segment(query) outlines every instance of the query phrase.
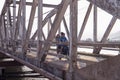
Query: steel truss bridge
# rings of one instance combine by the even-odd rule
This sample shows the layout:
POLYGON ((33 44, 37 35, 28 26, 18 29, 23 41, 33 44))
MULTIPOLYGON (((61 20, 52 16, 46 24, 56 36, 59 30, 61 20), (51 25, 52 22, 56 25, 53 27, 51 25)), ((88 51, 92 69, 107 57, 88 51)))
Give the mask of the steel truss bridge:
MULTIPOLYGON (((110 42, 108 41, 108 37, 115 24, 116 20, 120 18, 120 1, 118 0, 86 0, 89 4, 83 22, 79 31, 78 30, 78 14, 78 6, 83 3, 78 4, 79 0, 61 0, 59 4, 53 4, 43 3, 43 0, 33 0, 32 2, 28 2, 25 0, 5 0, 5 2, 1 12, 0 19, 0 53, 1 55, 5 55, 15 60, 14 66, 15 64, 18 65, 17 62, 27 66, 32 69, 36 72, 40 73, 40 75, 44 76, 50 79, 51 80, 119 80, 120 78, 120 56, 118 55, 115 56, 107 55, 100 54, 101 50, 105 49, 118 50, 119 50, 120 46, 120 42, 110 42), (70 53, 69 56, 65 56, 61 54, 56 54, 56 50, 50 47, 55 45, 57 43, 53 40, 55 39, 55 35, 60 32, 61 24, 63 24, 67 38, 68 38, 69 42, 63 44, 68 44, 70 49, 70 53), (100 8, 108 13, 112 15, 112 18, 101 40, 99 41, 97 40, 98 36, 97 26, 99 22, 97 21, 98 15, 98 8, 100 8), (93 41, 82 41, 81 38, 82 37, 85 30, 86 25, 89 21, 88 20, 92 11, 93 11, 93 41), (78 52, 77 49, 81 47, 94 49, 92 53, 78 52), (32 24, 34 24, 35 16, 37 13, 37 29, 33 29, 36 27, 32 24), (46 15, 44 15, 43 10, 46 8, 51 10, 46 13, 46 15), (27 11, 30 10, 30 11, 28 23, 28 26, 26 21, 28 16, 27 11), (66 15, 65 17, 66 12, 68 12, 69 19, 66 19, 66 15), (55 58, 60 58, 58 57, 62 57, 62 60, 57 59, 55 58), (48 30, 44 30, 45 26, 48 30), (34 30, 34 33, 31 32, 34 30)), ((0 66, 4 66, 11 65, 13 63, 9 64, 0 63, 0 66)), ((7 58, 5 57, 0 57, 3 58, 7 58)))

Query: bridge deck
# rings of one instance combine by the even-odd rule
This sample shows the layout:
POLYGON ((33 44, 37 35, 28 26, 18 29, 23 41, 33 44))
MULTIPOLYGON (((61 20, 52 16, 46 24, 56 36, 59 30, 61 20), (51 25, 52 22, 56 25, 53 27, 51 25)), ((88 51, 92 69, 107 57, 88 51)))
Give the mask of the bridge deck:
MULTIPOLYGON (((26 52, 26 56, 22 53, 22 49, 20 47, 15 50, 17 51, 13 52, 12 53, 12 49, 10 46, 7 50, 2 48, 0 52, 8 56, 9 57, 10 57, 23 64, 29 67, 37 72, 38 72, 42 75, 51 79, 61 80, 62 79, 66 79, 66 75, 68 75, 68 73, 69 67, 68 69, 69 63, 68 56, 63 55, 59 54, 57 54, 55 49, 50 49, 48 52, 48 54, 45 61, 43 62, 45 63, 40 64, 38 59, 37 58, 37 53, 36 48, 32 48, 28 49, 27 54, 26 52), (60 61, 59 57, 63 57, 62 58, 60 61), (52 78, 51 76, 52 74, 52 78)), ((96 54, 81 52, 78 52, 77 58, 77 62, 78 70, 76 68, 76 75, 79 75, 75 77, 78 78, 76 77, 80 76, 81 72, 77 72, 79 71, 83 71, 80 69, 83 69, 93 65, 97 63, 98 65, 101 62, 108 60, 108 58, 111 58, 112 60, 112 56, 108 55, 96 54)), ((87 74, 88 78, 87 71, 84 75, 82 74, 82 75, 84 78, 87 74)), ((104 65, 103 63, 102 66, 104 65)))

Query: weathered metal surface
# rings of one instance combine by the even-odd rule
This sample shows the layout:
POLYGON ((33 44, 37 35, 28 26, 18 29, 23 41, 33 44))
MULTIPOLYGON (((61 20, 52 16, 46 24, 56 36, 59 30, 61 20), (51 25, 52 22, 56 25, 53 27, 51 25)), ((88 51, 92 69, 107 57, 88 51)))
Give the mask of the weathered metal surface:
MULTIPOLYGON (((26 60, 24 59, 24 57, 19 57, 19 58, 16 56, 11 55, 10 52, 9 53, 4 51, 0 51, 2 54, 5 54, 7 56, 11 57, 12 58, 24 65, 23 64, 36 71, 36 72, 40 73, 41 75, 44 75, 46 77, 52 80, 62 80, 62 76, 61 75, 62 73, 61 72, 62 70, 58 69, 52 66, 52 67, 46 64, 46 67, 44 66, 43 67, 40 67, 40 65, 38 64, 37 65, 32 65, 37 62, 31 58, 26 58, 26 60), (56 72, 53 71, 57 71, 59 74, 57 74, 55 75, 56 72), (45 67, 46 69, 44 69, 45 67), (60 71, 60 73, 58 71, 60 71), (50 73, 51 71, 52 73, 50 73), (59 75, 59 77, 57 75, 59 75), (31 61, 29 62, 29 61, 31 61), (55 69, 53 70, 53 69, 55 69), (61 78, 60 77, 61 77, 61 78)), ((44 65, 45 65, 45 64, 44 65)))
POLYGON ((77 73, 76 72, 76 77, 80 76, 79 79, 80 77, 83 78, 78 80, 119 80, 120 78, 120 71, 119 73, 120 69, 120 63, 119 65, 120 61, 120 55, 117 56, 109 58, 106 60, 100 62, 96 64, 91 65, 76 71, 77 73))
MULTIPOLYGON (((97 57, 105 57, 101 59, 106 59, 107 57, 102 55, 86 54, 85 55, 85 56, 91 56, 95 58, 87 59, 89 58, 87 57, 85 61, 83 57, 84 54, 77 54, 77 49, 81 47, 86 47, 90 46, 89 48, 93 49, 94 47, 99 48, 94 52, 99 52, 103 48, 101 47, 106 47, 108 49, 112 48, 113 50, 117 50, 120 48, 120 44, 115 42, 111 43, 112 42, 107 41, 107 39, 118 17, 119 19, 120 17, 120 1, 118 0, 87 0, 91 2, 88 7, 88 9, 86 12, 85 17, 83 20, 82 26, 79 32, 77 32, 78 27, 77 22, 78 18, 77 11, 78 13, 77 4, 77 0, 61 0, 61 3, 56 5, 57 4, 50 4, 42 3, 42 0, 38 4, 38 0, 33 0, 33 2, 26 2, 26 0, 13 0, 15 1, 10 0, 6 0, 0 16, 0 30, 1 28, 0 37, 0 49, 2 53, 7 55, 7 56, 12 58, 27 66, 47 77, 53 80, 84 80, 86 79, 91 80, 95 80, 93 79, 100 80, 111 80, 111 79, 115 80, 119 79, 119 72, 114 72, 118 70, 119 64, 115 62, 119 62, 119 57, 114 57, 105 61, 98 63, 96 62, 102 61, 97 59, 97 57), (69 40, 68 45, 70 45, 70 52, 71 50, 70 56, 66 56, 62 55, 63 59, 63 60, 57 60, 55 61, 51 59, 51 62, 46 60, 48 60, 47 56, 54 56, 53 59, 55 59, 61 57, 61 55, 50 53, 49 54, 49 49, 52 45, 56 45, 58 43, 54 43, 54 39, 57 32, 61 26, 62 23, 63 25, 66 33, 69 40), (111 14, 113 15, 113 17, 106 31, 103 35, 101 42, 97 41, 97 11, 97 7, 99 7, 111 14), (82 34, 85 32, 85 27, 88 22, 89 22, 88 18, 90 17, 90 12, 92 11, 92 7, 95 3, 94 9, 93 20, 94 24, 93 35, 94 41, 81 41, 82 34), (34 35, 31 34, 34 27, 33 25, 34 21, 35 15, 37 11, 38 11, 39 11, 38 16, 40 18, 37 18, 39 23, 37 26, 40 27, 32 34, 34 35), (26 20, 27 6, 31 6, 31 10, 28 22, 28 27, 26 27, 26 20), (77 66, 77 62, 81 62, 85 64, 84 68, 78 71, 78 68, 76 71, 77 66), (42 20, 43 15, 44 15, 42 11, 45 8, 52 8, 42 20), (47 32, 42 29, 46 27, 49 28, 49 29, 46 36, 45 34, 47 32), (66 11, 70 13, 66 16, 69 16, 69 20, 65 17, 66 11), (38 5, 39 4, 40 4, 38 10, 36 9, 38 5), (47 23, 49 23, 49 26, 46 26, 47 23), (113 68, 117 69, 114 71, 113 72, 113 68), (78 37, 77 38, 77 33, 79 33, 78 37), (26 51, 22 52, 22 49, 26 51), (40 63, 40 59, 42 62, 44 63, 40 63), (106 67, 110 66, 110 69, 106 67), (39 55, 37 55, 37 50, 38 52, 39 55), (31 56, 31 52, 33 53, 31 56), (14 14, 19 13, 16 15, 14 14), (66 61, 64 61, 65 58, 66 61), (41 45, 39 44, 42 43, 41 45), (38 44, 38 49, 37 47, 38 44), (14 47, 15 49, 12 48, 14 47), (70 69, 69 67, 70 64, 70 69), (114 76, 109 76, 112 75, 114 76)), ((82 67, 84 65, 78 64, 82 67)), ((2 62, 1 65, 3 64, 2 62)))
POLYGON ((0 67, 4 67, 15 66, 23 66, 23 65, 16 61, 4 61, 0 62, 0 67))
POLYGON ((96 7, 99 7, 104 10, 111 14, 112 15, 118 18, 120 18, 120 0, 87 0, 90 2, 96 5, 98 6, 96 7))

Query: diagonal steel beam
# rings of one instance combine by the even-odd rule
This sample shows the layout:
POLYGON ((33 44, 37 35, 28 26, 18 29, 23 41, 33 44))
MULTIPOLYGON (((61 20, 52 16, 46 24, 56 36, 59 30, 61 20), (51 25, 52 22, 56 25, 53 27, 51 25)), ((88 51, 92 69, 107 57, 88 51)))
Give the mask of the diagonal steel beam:
POLYGON ((11 24, 10 19, 11 16, 9 15, 10 11, 10 9, 11 8, 7 7, 6 18, 5 20, 7 21, 7 24, 5 25, 7 29, 7 38, 6 36, 7 40, 9 39, 12 39, 12 26, 9 24, 11 24))
POLYGON ((67 33, 68 38, 69 40, 70 31, 69 33, 68 27, 66 22, 65 17, 63 17, 63 21, 65 29, 67 33))
MULTIPOLYGON (((3 16, 0 15, 0 28, 2 31, 3 24, 3 16)), ((1 30, 0 35, 0 41, 2 44, 3 37, 2 32, 1 30)))
MULTIPOLYGON (((53 9, 44 19, 42 22, 42 27, 44 27, 44 25, 48 22, 49 18, 50 18, 57 13, 57 9, 53 9)), ((37 31, 38 31, 37 29, 34 34, 31 38, 33 41, 36 37, 37 35, 37 31)))
MULTIPOLYGON (((107 39, 115 23, 117 19, 118 18, 114 17, 111 19, 111 21, 108 27, 105 32, 101 41, 101 43, 105 43, 105 42, 107 39)), ((102 47, 97 48, 99 47, 95 48, 93 51, 93 53, 99 54, 100 50, 101 52, 102 47)))
POLYGON ((86 13, 86 16, 85 17, 82 25, 78 36, 78 41, 80 41, 85 28, 87 22, 92 8, 92 4, 90 2, 88 9, 86 13))
POLYGON ((26 34, 25 39, 23 43, 24 43, 23 46, 23 52, 25 53, 27 49, 29 40, 31 33, 32 28, 34 20, 35 12, 36 12, 37 2, 39 0, 33 0, 33 4, 31 10, 30 17, 28 25, 28 28, 26 34))
POLYGON ((1 14, 1 15, 5 15, 5 14, 7 11, 7 6, 11 6, 10 5, 12 2, 12 0, 6 0, 2 9, 1 14))
POLYGON ((46 54, 49 48, 50 48, 50 44, 47 43, 50 42, 51 42, 55 36, 55 35, 57 31, 60 26, 59 26, 64 16, 66 10, 71 0, 63 0, 61 3, 61 7, 59 7, 58 11, 55 18, 51 29, 48 36, 45 44, 44 45, 44 49, 43 47, 41 54, 40 52, 40 57, 41 61, 40 59, 41 62, 45 61, 45 59, 47 55, 48 54, 46 54))
POLYGON ((7 18, 9 22, 10 30, 11 38, 13 35, 13 27, 12 23, 11 19, 12 21, 11 16, 11 11, 9 6, 8 9, 7 13, 9 14, 7 14, 8 18, 7 18))
POLYGON ((5 39, 7 35, 6 28, 5 18, 6 17, 2 16, 3 20, 3 28, 4 34, 3 32, 4 36, 3 41, 5 39))
POLYGON ((16 24, 15 34, 15 38, 16 40, 19 34, 19 30, 21 22, 20 19, 21 21, 21 13, 22 5, 22 1, 20 0, 18 11, 16 24))
POLYGON ((98 7, 104 10, 110 14, 118 18, 120 18, 120 0, 86 0, 94 4, 98 7))

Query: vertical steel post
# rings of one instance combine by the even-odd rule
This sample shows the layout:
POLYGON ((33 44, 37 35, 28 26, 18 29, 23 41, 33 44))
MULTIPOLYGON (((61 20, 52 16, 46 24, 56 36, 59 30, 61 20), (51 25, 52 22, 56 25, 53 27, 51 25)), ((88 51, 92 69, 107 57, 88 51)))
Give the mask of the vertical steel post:
POLYGON ((93 23, 94 21, 93 26, 94 24, 93 29, 94 29, 93 32, 94 30, 93 35, 93 41, 96 42, 97 42, 97 6, 94 5, 94 15, 93 13, 94 17, 93 15, 94 19, 93 23))
POLYGON ((15 35, 16 23, 16 0, 13 0, 13 28, 12 26, 13 33, 12 31, 12 36, 11 36, 14 41, 15 37, 14 39, 15 35))
MULTIPOLYGON (((38 59, 40 62, 40 54, 42 46, 42 41, 41 43, 42 39, 42 24, 43 14, 42 16, 43 12, 43 8, 42 10, 43 2, 43 0, 38 0, 38 32, 37 33, 38 37, 37 41, 38 39, 37 50, 38 59)), ((38 64, 39 64, 39 63, 38 62, 38 64)))
POLYGON ((21 18, 22 22, 21 21, 22 25, 21 23, 22 29, 22 51, 24 55, 22 56, 25 57, 25 53, 23 52, 25 52, 23 47, 24 45, 25 38, 26 32, 26 0, 21 0, 22 2, 22 10, 21 8, 22 16, 22 20, 21 18))
POLYGON ((77 67, 77 19, 78 15, 77 17, 78 12, 77 8, 78 10, 78 5, 76 4, 78 4, 77 0, 72 0, 70 4, 70 51, 69 58, 70 56, 69 63, 69 71, 70 79, 68 80, 75 80, 75 70, 77 67))

